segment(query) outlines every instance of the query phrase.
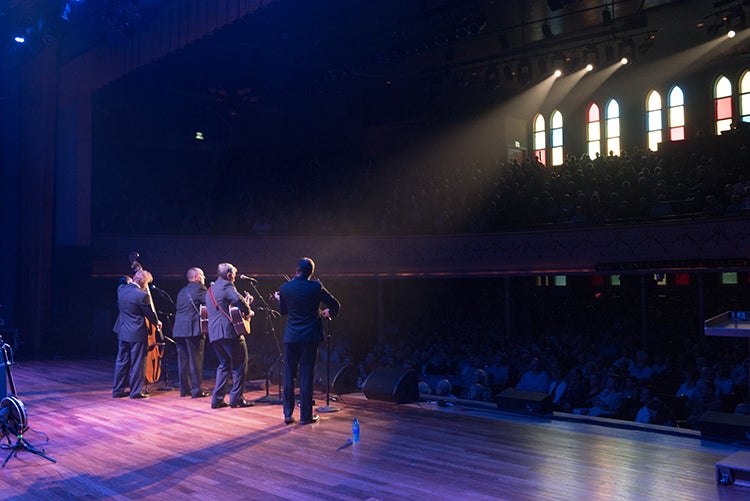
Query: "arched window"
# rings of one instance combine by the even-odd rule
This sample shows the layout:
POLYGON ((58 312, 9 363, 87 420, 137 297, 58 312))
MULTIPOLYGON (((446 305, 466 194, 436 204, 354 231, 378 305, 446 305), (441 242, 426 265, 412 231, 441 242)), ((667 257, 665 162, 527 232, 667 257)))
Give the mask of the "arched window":
POLYGON ((601 152, 601 123, 599 107, 594 103, 592 103, 588 110, 587 131, 588 154, 591 159, 595 159, 601 152))
POLYGON ((606 108, 606 134, 607 154, 611 153, 615 155, 620 155, 620 113, 619 104, 615 99, 611 99, 606 108))
POLYGON ((684 95, 682 90, 679 86, 675 86, 670 92, 668 96, 668 117, 669 135, 670 141, 680 141, 685 139, 685 110, 684 95))
POLYGON ((732 117, 732 85, 727 77, 721 76, 716 82, 714 90, 715 116, 716 124, 715 131, 717 135, 721 134, 723 131, 727 131, 731 129, 732 117))
POLYGON ((647 145, 650 150, 657 151, 659 143, 662 143, 662 102, 660 94, 656 90, 652 90, 647 96, 646 102, 647 128, 647 145))
POLYGON ((740 110, 741 120, 744 122, 750 122, 750 71, 745 71, 741 77, 739 85, 740 95, 740 110))
POLYGON ((533 144, 534 154, 540 163, 547 165, 546 156, 546 130, 545 119, 541 114, 537 114, 533 123, 533 144))
POLYGON ((563 145, 563 117, 561 111, 555 110, 552 114, 550 120, 551 129, 550 133, 551 151, 551 163, 553 166, 562 165, 564 160, 563 145))

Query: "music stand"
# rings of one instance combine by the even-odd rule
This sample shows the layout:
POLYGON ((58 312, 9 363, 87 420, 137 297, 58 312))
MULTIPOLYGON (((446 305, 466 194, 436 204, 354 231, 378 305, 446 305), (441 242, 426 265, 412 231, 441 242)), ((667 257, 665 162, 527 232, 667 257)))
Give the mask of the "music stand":
POLYGON ((337 412, 341 409, 330 405, 330 388, 331 384, 330 377, 330 349, 331 339, 330 326, 331 320, 329 317, 326 326, 326 405, 316 408, 316 411, 320 413, 326 413, 337 412))

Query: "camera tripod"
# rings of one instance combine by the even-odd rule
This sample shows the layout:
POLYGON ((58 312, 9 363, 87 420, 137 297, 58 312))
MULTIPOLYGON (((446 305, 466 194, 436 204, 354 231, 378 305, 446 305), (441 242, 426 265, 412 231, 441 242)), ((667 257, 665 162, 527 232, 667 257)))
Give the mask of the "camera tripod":
POLYGON ((9 353, 9 345, 5 344, 0 335, 0 350, 3 356, 3 363, 6 371, 10 394, 0 402, 0 429, 2 433, 1 439, 6 437, 8 443, 0 446, 11 451, 2 464, 4 468, 13 455, 17 457, 18 452, 25 451, 38 455, 54 463, 58 462, 47 455, 41 450, 37 449, 24 438, 23 434, 28 428, 28 419, 24 404, 16 395, 16 391, 10 367, 12 363, 9 353), (10 435, 16 435, 16 442, 12 445, 10 435))

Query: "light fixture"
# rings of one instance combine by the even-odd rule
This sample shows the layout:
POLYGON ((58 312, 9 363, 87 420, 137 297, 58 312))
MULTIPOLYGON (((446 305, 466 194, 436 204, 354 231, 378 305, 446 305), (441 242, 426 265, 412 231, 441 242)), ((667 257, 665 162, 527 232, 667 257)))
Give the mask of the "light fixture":
POLYGON ((655 35, 649 32, 646 35, 643 41, 639 44, 638 51, 641 54, 646 54, 650 50, 654 43, 655 35))
POLYGON ((593 71, 594 67, 591 63, 590 63, 586 65, 585 68, 586 71, 589 72, 593 71))
POLYGON ((14 37, 14 41, 17 43, 22 44, 26 42, 25 36, 21 35, 18 35, 14 37))
POLYGON ((549 23, 545 20, 546 21, 542 24, 541 28, 544 38, 548 39, 553 37, 554 36, 551 30, 549 23))

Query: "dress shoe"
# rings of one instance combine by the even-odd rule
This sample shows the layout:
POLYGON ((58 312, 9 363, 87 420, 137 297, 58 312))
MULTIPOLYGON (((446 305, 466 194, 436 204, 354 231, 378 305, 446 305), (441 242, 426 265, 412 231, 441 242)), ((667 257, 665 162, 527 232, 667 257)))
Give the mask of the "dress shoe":
POLYGON ((320 420, 320 416, 318 415, 313 415, 310 419, 300 420, 300 424, 303 425, 315 423, 319 421, 320 420))
POLYGON ((294 417, 290 416, 288 416, 284 418, 284 423, 287 424, 287 425, 292 424, 296 421, 294 417))
POLYGON ((222 400, 223 401, 214 402, 211 404, 211 408, 214 409, 229 407, 229 404, 222 400))
POLYGON ((145 399, 149 398, 149 394, 145 393, 139 393, 130 396, 131 399, 145 399))
POLYGON ((131 394, 130 393, 129 391, 123 391, 121 392, 113 393, 113 398, 122 398, 127 397, 131 394))
POLYGON ((238 402, 230 405, 233 408, 241 408, 250 407, 254 406, 254 402, 249 401, 244 399, 243 399, 238 402))
POLYGON ((201 392, 197 394, 192 396, 192 398, 201 398, 211 396, 211 393, 205 391, 201 391, 201 392))

